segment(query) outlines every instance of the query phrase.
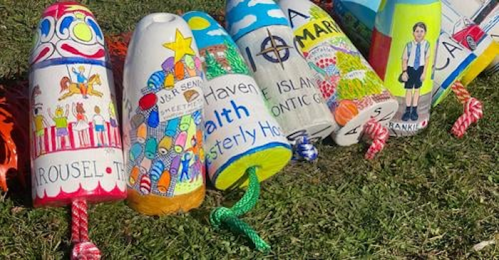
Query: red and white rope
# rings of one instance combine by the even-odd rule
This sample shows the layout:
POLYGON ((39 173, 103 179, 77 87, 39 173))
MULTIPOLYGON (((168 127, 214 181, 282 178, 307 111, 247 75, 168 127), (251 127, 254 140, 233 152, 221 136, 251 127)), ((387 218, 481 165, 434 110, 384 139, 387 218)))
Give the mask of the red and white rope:
POLYGON ((366 124, 364 130, 364 134, 369 136, 370 139, 372 139, 372 143, 367 152, 366 153, 365 158, 370 160, 374 158, 376 154, 382 151, 389 137, 389 133, 388 129, 380 124, 375 118, 371 118, 366 124))
POLYGON ((99 250, 93 243, 89 241, 88 230, 88 221, 87 204, 86 200, 77 200, 72 203, 72 242, 75 244, 72 253, 71 260, 97 260, 101 258, 101 254, 99 250))
POLYGON ((457 138, 462 138, 471 124, 476 123, 483 117, 483 107, 482 103, 478 100, 474 98, 470 98, 465 105, 464 109, 464 113, 455 123, 451 131, 457 138))
POLYGON ((476 123, 483 117, 483 105, 480 101, 475 98, 471 97, 471 96, 465 86, 460 82, 455 82, 451 87, 453 91, 458 99, 464 106, 464 113, 458 119, 454 124, 451 131, 457 138, 462 138, 471 124, 476 123))
POLYGON ((451 87, 451 88, 460 102, 464 105, 471 97, 470 93, 468 91, 464 85, 461 82, 457 81, 451 87))

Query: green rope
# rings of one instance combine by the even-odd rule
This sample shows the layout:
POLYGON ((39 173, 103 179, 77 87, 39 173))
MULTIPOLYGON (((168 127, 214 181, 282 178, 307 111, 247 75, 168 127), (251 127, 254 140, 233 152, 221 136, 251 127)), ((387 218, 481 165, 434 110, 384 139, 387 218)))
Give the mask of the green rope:
POLYGON ((270 246, 263 240, 260 237, 250 226, 238 218, 240 216, 250 211, 257 203, 260 191, 260 186, 256 172, 256 167, 252 167, 247 169, 246 173, 249 179, 249 185, 247 190, 242 199, 235 204, 231 209, 224 207, 217 208, 210 214, 210 222, 215 229, 219 229, 222 224, 227 225, 230 229, 248 236, 255 245, 256 249, 263 252, 267 252, 270 250, 270 246))

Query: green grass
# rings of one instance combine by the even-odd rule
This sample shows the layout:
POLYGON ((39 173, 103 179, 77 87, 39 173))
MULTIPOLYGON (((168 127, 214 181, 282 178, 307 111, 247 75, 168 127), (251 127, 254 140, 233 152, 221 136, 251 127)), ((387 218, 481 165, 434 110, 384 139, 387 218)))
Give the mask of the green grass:
MULTIPOLYGON (((210 210, 220 205, 232 206, 242 195, 242 191, 226 194, 210 189, 201 208, 184 215, 146 218, 127 207, 125 202, 93 205, 89 209, 91 238, 98 246, 106 259, 253 259, 257 258, 304 259, 484 259, 499 258, 499 246, 490 246, 477 253, 471 247, 481 241, 493 239, 499 230, 499 105, 499 75, 492 78, 479 78, 470 87, 472 94, 484 102, 485 116, 478 126, 473 126, 463 139, 455 139, 448 131, 463 110, 454 97, 450 97, 433 111, 429 128, 417 136, 409 138, 390 139, 386 148, 373 162, 362 159, 367 145, 344 147, 320 145, 320 160, 314 164, 291 164, 276 176, 262 184, 261 199, 255 210, 243 217, 272 247, 272 253, 265 255, 256 252, 245 238, 224 230, 217 232, 211 229, 208 219, 210 210)), ((70 211, 66 208, 31 209, 29 194, 14 186, 11 192, 0 198, 0 259, 67 259, 71 251, 70 234, 70 211)), ((19 68, 21 78, 26 77, 26 66, 31 40, 31 33, 43 8, 53 1, 0 1, 0 81, 8 81, 19 68)), ((87 1, 105 32, 114 33, 131 30, 141 17, 151 12, 200 9, 212 12, 221 8, 224 1, 191 0, 187 1, 126 1, 87 1)))

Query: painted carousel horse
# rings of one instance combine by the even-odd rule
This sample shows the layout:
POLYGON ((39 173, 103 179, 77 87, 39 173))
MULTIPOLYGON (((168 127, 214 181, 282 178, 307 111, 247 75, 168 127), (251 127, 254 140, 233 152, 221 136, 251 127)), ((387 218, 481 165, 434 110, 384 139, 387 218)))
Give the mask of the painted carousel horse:
POLYGON ((66 76, 61 79, 60 84, 61 88, 61 92, 67 92, 58 99, 60 101, 73 95, 78 94, 83 94, 85 98, 87 94, 99 97, 102 97, 103 93, 98 91, 94 89, 94 85, 101 85, 101 80, 99 74, 93 74, 88 80, 87 84, 81 84, 76 82, 72 82, 70 78, 66 76))

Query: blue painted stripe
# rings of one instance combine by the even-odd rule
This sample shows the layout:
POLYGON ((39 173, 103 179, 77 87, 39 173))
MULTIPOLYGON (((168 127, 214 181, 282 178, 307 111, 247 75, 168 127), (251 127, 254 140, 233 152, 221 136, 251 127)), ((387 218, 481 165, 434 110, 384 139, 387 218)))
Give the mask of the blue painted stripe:
POLYGON ((88 19, 87 22, 90 26, 91 27, 92 27, 97 36, 102 40, 104 39, 103 35, 100 28, 96 22, 92 19, 88 19))
POLYGON ((441 85, 443 89, 447 89, 468 66, 475 60, 477 56, 473 54, 470 54, 447 78, 441 85))
POLYGON ((74 18, 75 17, 70 16, 65 16, 60 24, 59 31, 60 34, 64 34, 64 31, 69 28, 71 23, 73 22, 74 18))
MULTIPOLYGON (((274 143, 269 143, 249 150, 243 153, 236 155, 232 157, 216 171, 214 175, 211 182, 215 184, 218 177, 222 171, 223 171, 230 165, 234 162, 242 158, 243 157, 248 156, 261 151, 273 148, 281 147, 284 148, 291 150, 291 146, 288 144, 273 142, 274 143)), ((255 165, 259 163, 260 162, 255 162, 255 165)))
POLYGON ((100 60, 81 58, 73 57, 71 58, 61 58, 46 60, 35 64, 31 66, 30 71, 30 72, 34 70, 51 66, 60 65, 66 65, 83 64, 87 64, 100 66, 105 67, 108 69, 112 69, 111 63, 104 61, 100 60))
POLYGON ((440 98, 444 92, 443 88, 439 87, 436 91, 437 92, 433 93, 432 100, 432 107, 436 107, 434 106, 438 105, 437 102, 440 98))
POLYGON ((49 33, 51 28, 50 27, 51 25, 49 20, 48 19, 44 19, 40 24, 40 27, 41 33, 43 36, 47 36, 49 33))

